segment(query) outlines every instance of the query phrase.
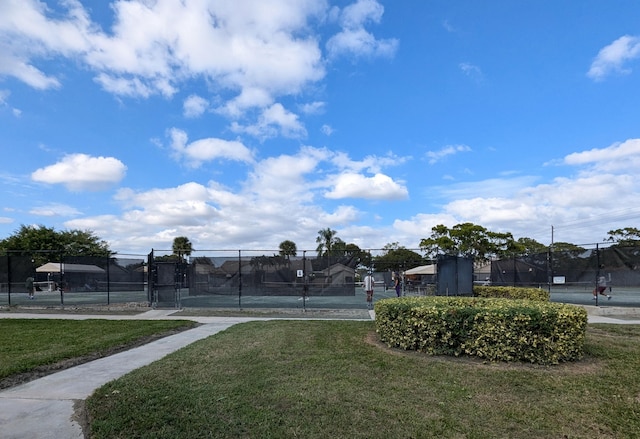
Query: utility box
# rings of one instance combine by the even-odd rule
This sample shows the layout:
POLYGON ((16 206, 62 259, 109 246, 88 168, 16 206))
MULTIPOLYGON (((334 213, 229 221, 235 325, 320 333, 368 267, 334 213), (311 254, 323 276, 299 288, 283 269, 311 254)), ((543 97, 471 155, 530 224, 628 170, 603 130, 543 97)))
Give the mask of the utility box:
POLYGON ((473 296, 473 258, 444 255, 439 255, 437 261, 437 286, 436 295, 441 296, 473 296))

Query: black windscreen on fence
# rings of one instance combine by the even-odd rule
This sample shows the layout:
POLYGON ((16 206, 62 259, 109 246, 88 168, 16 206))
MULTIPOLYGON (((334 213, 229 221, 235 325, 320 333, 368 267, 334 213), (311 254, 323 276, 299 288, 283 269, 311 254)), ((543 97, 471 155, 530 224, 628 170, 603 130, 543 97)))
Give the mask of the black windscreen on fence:
MULTIPOLYGON (((385 250, 368 250, 357 254, 319 255, 314 251, 300 251, 297 256, 282 256, 278 251, 250 250, 194 251, 187 257, 159 251, 146 255, 118 255, 107 257, 60 255, 49 252, 30 255, 9 254, 0 257, 0 304, 16 305, 33 304, 46 306, 137 303, 165 307, 278 308, 364 308, 366 304, 361 280, 370 271, 375 280, 374 300, 395 296, 394 279, 401 278, 401 295, 450 294, 455 283, 455 294, 469 294, 468 287, 460 288, 460 270, 450 273, 449 280, 438 279, 443 276, 441 264, 427 261, 403 260, 375 264, 385 250), (30 284, 36 298, 29 297, 30 284)), ((640 247, 596 246, 589 249, 577 247, 564 251, 554 250, 537 254, 494 260, 489 264, 472 264, 474 284, 546 288, 560 300, 575 300, 570 294, 580 295, 578 300, 589 300, 598 277, 605 277, 610 289, 615 288, 618 298, 626 294, 628 305, 640 297, 640 247)), ((462 279, 466 285, 472 282, 468 275, 462 279)))
POLYGON ((144 257, 129 256, 107 257, 56 255, 46 253, 48 257, 36 253, 32 256, 16 255, 3 256, 0 260, 0 289, 1 295, 0 302, 17 305, 27 303, 45 306, 70 305, 107 304, 113 302, 137 302, 146 300, 146 284, 145 280, 146 264, 144 257))

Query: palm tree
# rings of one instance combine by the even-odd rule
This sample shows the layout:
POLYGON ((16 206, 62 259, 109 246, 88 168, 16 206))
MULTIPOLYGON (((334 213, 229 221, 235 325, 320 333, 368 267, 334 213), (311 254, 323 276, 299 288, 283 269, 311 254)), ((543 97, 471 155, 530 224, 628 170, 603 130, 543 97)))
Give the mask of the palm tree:
POLYGON ((330 255, 332 249, 337 240, 336 236, 337 232, 329 228, 318 230, 318 237, 315 239, 318 244, 316 251, 317 251, 319 257, 320 257, 326 254, 327 256, 330 255))
POLYGON ((286 257, 288 260, 290 256, 296 256, 297 254, 297 247, 294 241, 286 240, 285 241, 281 242, 279 246, 280 251, 279 252, 280 256, 286 257))
POLYGON ((174 255, 178 256, 181 263, 185 257, 190 255, 193 250, 192 244, 188 238, 183 236, 174 238, 172 249, 174 255))

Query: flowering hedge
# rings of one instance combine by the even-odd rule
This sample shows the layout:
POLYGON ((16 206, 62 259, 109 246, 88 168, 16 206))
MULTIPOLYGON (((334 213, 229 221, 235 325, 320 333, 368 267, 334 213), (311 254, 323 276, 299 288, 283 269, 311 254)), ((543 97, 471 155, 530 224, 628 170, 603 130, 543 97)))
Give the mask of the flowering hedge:
POLYGON ((376 318, 376 328, 381 340, 391 347, 419 351, 434 355, 475 356, 491 361, 518 361, 542 364, 554 364, 582 359, 587 320, 587 313, 583 308, 572 305, 525 300, 450 297, 403 297, 378 301, 375 306, 376 318))

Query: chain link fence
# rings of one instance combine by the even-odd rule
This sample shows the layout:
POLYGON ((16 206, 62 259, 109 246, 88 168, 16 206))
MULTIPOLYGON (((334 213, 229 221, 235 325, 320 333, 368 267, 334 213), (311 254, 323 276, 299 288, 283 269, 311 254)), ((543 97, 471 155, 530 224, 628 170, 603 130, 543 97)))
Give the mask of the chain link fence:
MULTIPOLYGON (((36 306, 78 306, 135 303, 158 307, 181 308, 286 308, 361 309, 366 307, 366 295, 362 287, 362 278, 371 272, 375 280, 374 300, 401 295, 421 295, 448 294, 448 286, 438 282, 439 270, 437 265, 420 256, 420 250, 409 250, 414 256, 392 261, 380 259, 388 250, 372 249, 349 254, 319 256, 315 250, 298 251, 296 256, 282 256, 278 250, 193 250, 189 256, 175 255, 169 250, 152 250, 149 255, 118 255, 108 258, 38 253, 28 256, 16 254, 0 255, 0 305, 36 306), (397 278, 400 292, 395 289, 397 278)), ((590 304, 598 278, 604 277, 617 306, 640 306, 640 247, 594 244, 593 248, 559 251, 552 248, 542 253, 498 260, 484 265, 474 264, 473 284, 532 287, 549 289, 553 301, 590 304)))
POLYGON ((101 257, 52 254, 48 252, 35 252, 31 255, 20 254, 0 256, 0 305, 72 306, 101 305, 105 304, 148 302, 146 271, 147 271, 147 257, 139 255, 118 255, 114 257, 101 257))

